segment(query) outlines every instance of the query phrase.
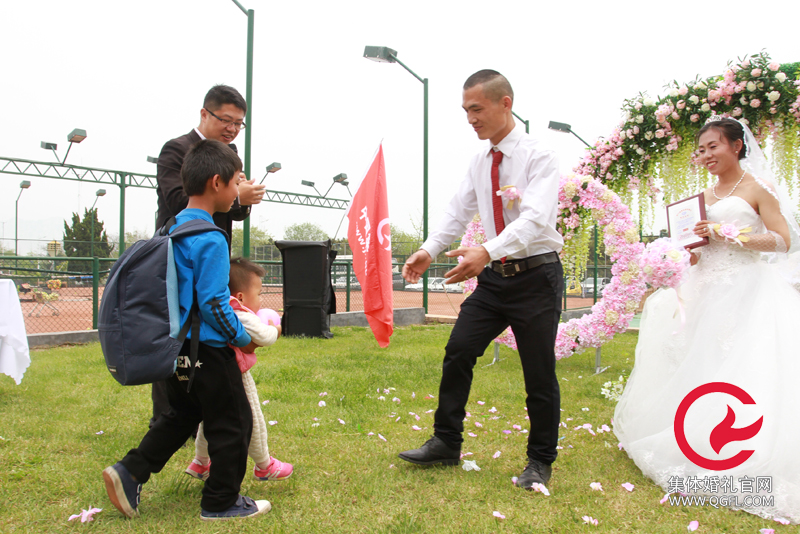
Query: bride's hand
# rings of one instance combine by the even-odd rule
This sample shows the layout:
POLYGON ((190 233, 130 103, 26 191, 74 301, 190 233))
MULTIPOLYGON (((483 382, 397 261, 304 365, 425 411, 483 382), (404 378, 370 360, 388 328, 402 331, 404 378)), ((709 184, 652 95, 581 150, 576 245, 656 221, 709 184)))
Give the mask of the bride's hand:
POLYGON ((694 232, 696 236, 703 237, 714 238, 713 232, 710 227, 718 223, 706 220, 702 220, 697 222, 694 228, 694 232))

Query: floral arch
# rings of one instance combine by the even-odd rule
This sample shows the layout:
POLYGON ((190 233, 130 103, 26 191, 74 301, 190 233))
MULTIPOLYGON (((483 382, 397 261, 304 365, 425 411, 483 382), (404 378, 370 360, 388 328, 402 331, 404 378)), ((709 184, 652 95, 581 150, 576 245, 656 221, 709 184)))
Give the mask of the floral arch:
MULTIPOLYGON (((588 315, 560 324, 556 345, 556 358, 561 359, 589 347, 598 347, 626 329, 646 288, 639 265, 644 248, 628 206, 635 202, 641 207, 639 221, 653 215, 656 201, 673 202, 710 185, 710 176, 694 159, 695 135, 712 114, 736 118, 747 123, 760 143, 766 145, 776 177, 787 185, 790 192, 799 191, 800 173, 800 63, 777 64, 764 52, 728 64, 723 74, 681 84, 676 81, 668 85, 666 95, 656 99, 642 93, 624 102, 622 121, 608 138, 598 140, 575 169, 575 175, 562 177, 559 190, 559 229, 566 240, 561 259, 571 276, 580 278, 585 268, 592 226, 597 223, 603 230, 603 242, 613 263, 612 280, 588 315)), ((461 243, 466 246, 480 244, 486 237, 477 217, 469 226, 461 243)), ((513 332, 509 329, 496 340, 516 349, 513 332)), ((464 286, 467 293, 474 290, 476 282, 472 279, 464 286)))

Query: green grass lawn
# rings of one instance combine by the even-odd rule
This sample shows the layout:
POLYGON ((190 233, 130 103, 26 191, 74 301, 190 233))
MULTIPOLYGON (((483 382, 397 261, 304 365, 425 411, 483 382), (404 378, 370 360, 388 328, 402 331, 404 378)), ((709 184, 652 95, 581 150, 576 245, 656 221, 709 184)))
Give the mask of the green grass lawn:
POLYGON ((438 394, 441 362, 449 325, 397 328, 389 349, 379 349, 367 328, 334 328, 334 339, 281 339, 273 348, 259 350, 259 363, 253 370, 267 419, 278 423, 269 427, 271 454, 295 465, 294 476, 283 482, 259 482, 251 477, 252 459, 241 490, 245 495, 273 502, 272 512, 249 520, 208 523, 199 520, 201 482, 182 474, 194 453, 192 445, 181 450, 143 489, 139 518, 127 520, 109 503, 101 477, 101 470, 121 458, 145 434, 151 410, 150 386, 120 387, 106 371, 99 344, 32 351, 32 364, 19 387, 4 374, 0 380, 0 533, 83 531, 102 532, 333 532, 439 533, 452 532, 685 532, 690 520, 700 521, 699 533, 740 532, 757 533, 762 528, 775 528, 777 533, 798 531, 748 514, 721 509, 659 505, 663 492, 646 479, 619 448, 614 433, 591 434, 573 427, 586 423, 611 426, 614 405, 599 394, 603 383, 631 370, 637 334, 623 334, 603 349, 603 363, 611 369, 593 376, 594 351, 558 362, 563 411, 562 446, 549 486, 551 497, 514 488, 510 480, 524 469, 526 434, 512 429, 515 424, 527 429, 521 368, 516 353, 502 346, 500 363, 491 366, 491 348, 478 364, 468 408, 471 416, 465 426, 477 436, 465 438, 464 450, 482 469, 468 472, 458 467, 421 468, 399 460, 396 453, 421 445, 432 432, 433 412, 438 394), (103 509, 92 523, 67 522, 69 516, 93 505, 103 509), (599 526, 584 525, 584 514, 599 519, 599 526), (590 491, 590 482, 601 482, 605 492, 590 491), (619 485, 627 481, 636 485, 631 494, 619 485), (493 510, 505 514, 505 521, 494 518, 493 510))

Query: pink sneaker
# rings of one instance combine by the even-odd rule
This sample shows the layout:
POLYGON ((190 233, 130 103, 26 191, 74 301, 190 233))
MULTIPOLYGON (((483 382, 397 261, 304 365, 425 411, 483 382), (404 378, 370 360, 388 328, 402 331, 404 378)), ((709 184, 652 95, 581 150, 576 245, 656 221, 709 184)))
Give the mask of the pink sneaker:
POLYGON ((203 465, 195 459, 193 459, 189 466, 185 469, 185 473, 197 479, 205 481, 209 477, 210 471, 210 461, 207 465, 203 465))
POLYGON ((271 456, 267 469, 259 470, 257 466, 254 469, 254 477, 259 480, 264 481, 270 480, 273 481, 279 481, 289 478, 293 472, 293 468, 292 464, 282 462, 271 456))

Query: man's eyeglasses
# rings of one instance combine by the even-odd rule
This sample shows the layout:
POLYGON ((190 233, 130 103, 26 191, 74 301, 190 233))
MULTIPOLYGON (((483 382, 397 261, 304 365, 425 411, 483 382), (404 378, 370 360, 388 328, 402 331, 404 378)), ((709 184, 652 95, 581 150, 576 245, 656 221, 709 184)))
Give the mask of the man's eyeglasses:
POLYGON ((226 119, 221 118, 206 108, 203 108, 215 118, 224 124, 226 128, 232 126, 238 130, 246 129, 246 124, 243 122, 238 122, 226 119))

